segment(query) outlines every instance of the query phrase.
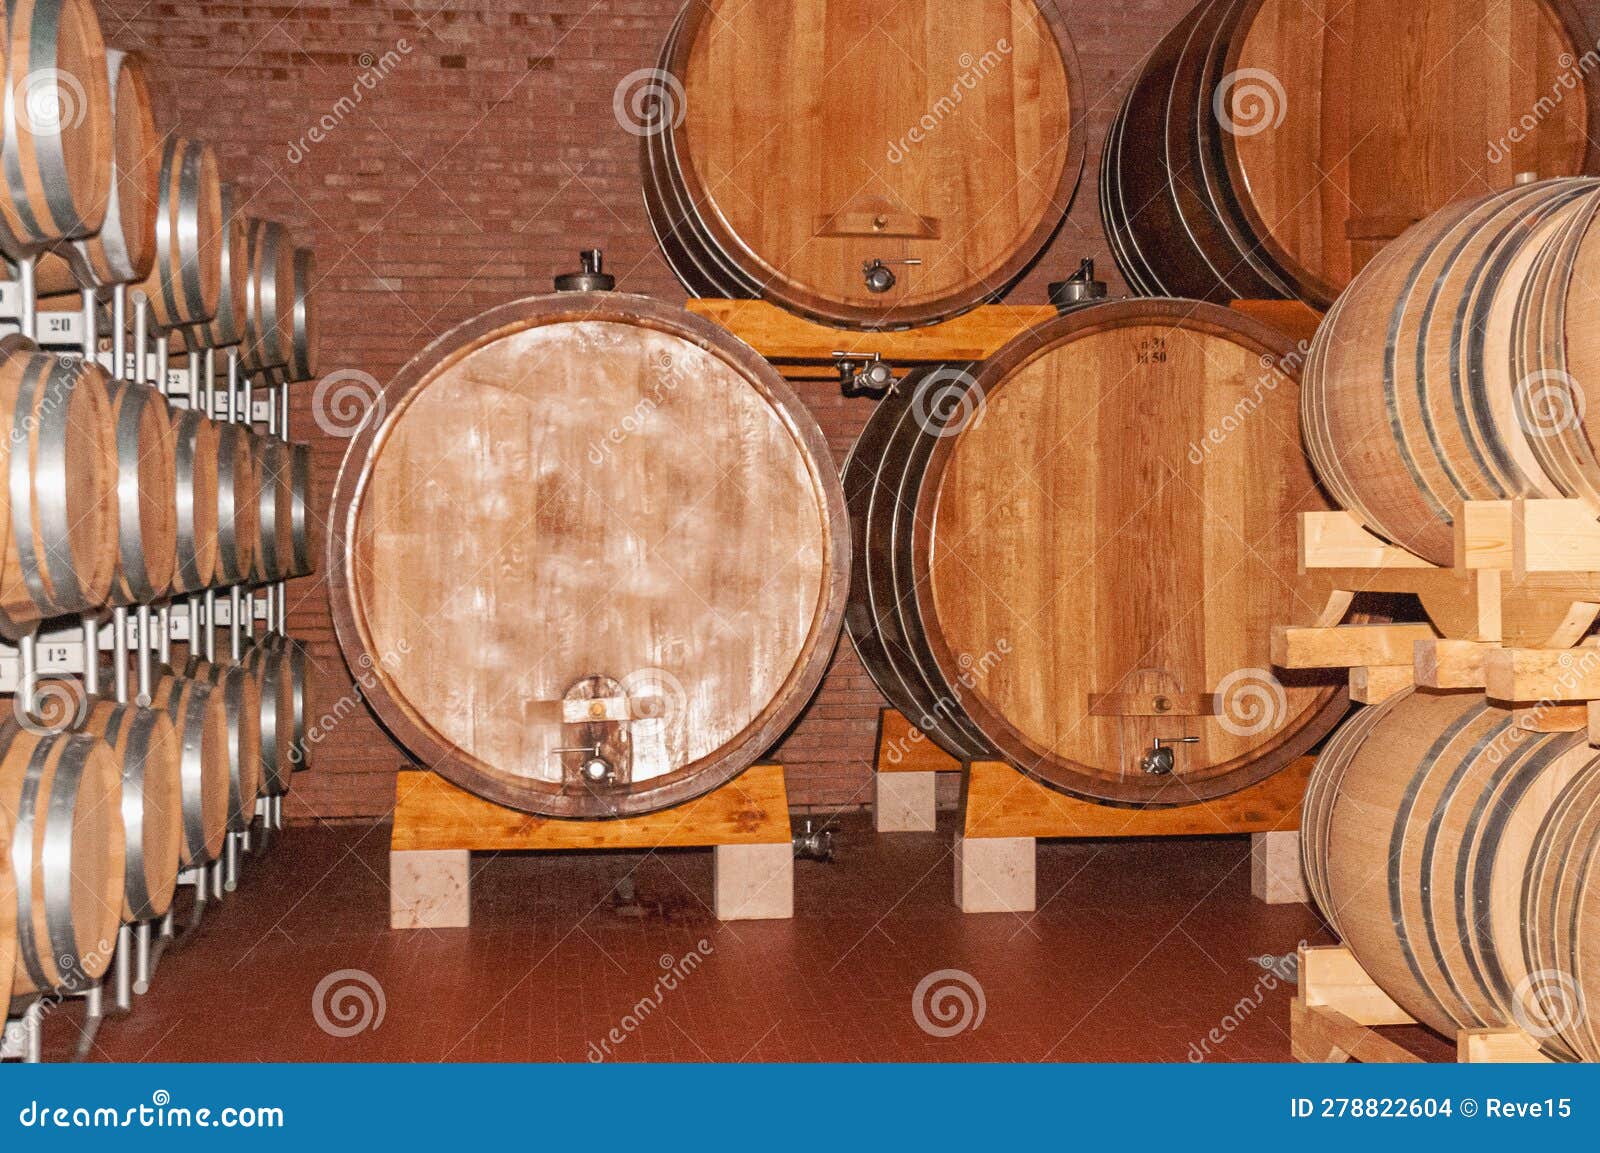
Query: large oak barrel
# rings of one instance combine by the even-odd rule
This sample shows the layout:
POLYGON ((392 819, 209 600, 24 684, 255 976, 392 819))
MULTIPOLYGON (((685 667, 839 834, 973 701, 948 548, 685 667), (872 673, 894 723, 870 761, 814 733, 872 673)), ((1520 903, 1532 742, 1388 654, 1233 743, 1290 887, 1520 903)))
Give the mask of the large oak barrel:
POLYGON ((230 782, 230 736, 228 711, 221 691, 214 690, 209 683, 163 671, 152 691, 152 708, 163 711, 172 723, 179 743, 183 822, 182 866, 190 868, 208 863, 219 856, 228 830, 230 782))
POLYGON ((242 366, 249 372, 280 368, 290 361, 294 345, 295 285, 295 250, 289 230, 281 223, 251 218, 247 224, 245 332, 240 352, 242 366))
POLYGON ((121 807, 126 849, 122 919, 130 922, 151 920, 164 915, 170 906, 177 880, 184 837, 180 742, 170 717, 162 710, 97 699, 90 706, 84 728, 106 742, 119 769, 122 782, 121 807))
POLYGON ((123 604, 149 603, 163 596, 171 586, 177 552, 177 448, 171 425, 169 403, 158 391, 147 385, 112 378, 106 385, 116 440, 117 466, 117 550, 111 595, 113 601, 123 604))
POLYGON ((1588 147, 1590 69, 1576 61, 1591 40, 1568 0, 1205 0, 1154 51, 1124 102, 1102 155, 1101 204, 1108 239, 1129 282, 1145 293, 1223 301, 1237 297, 1297 297, 1324 309, 1379 250, 1411 225, 1458 198, 1510 187, 1520 178, 1569 176, 1582 172, 1588 147))
POLYGON ((17 916, 16 892, 11 863, 12 835, 12 820, 0 807, 0 1005, 9 1005, 15 963, 17 916))
POLYGON ((155 261, 143 288, 149 299, 151 318, 158 327, 170 329, 202 324, 215 316, 221 292, 223 254, 230 242, 230 232, 223 227, 220 184, 216 159, 212 148, 203 141, 174 136, 168 138, 162 148, 155 261))
POLYGON ((155 257, 157 212, 159 208, 161 139, 156 128, 144 61, 139 54, 106 49, 113 130, 110 141, 110 194, 102 226, 93 236, 71 242, 69 253, 48 252, 40 256, 35 275, 36 289, 41 296, 77 292, 85 283, 98 286, 142 283, 148 275, 155 257))
POLYGON ((1327 507, 1305 462, 1297 426, 1298 355, 1283 335, 1233 312, 1192 301, 1128 300, 1084 308, 1026 333, 980 366, 949 366, 912 375, 872 415, 845 469, 858 557, 847 624, 864 664, 891 703, 952 754, 968 758, 991 750, 1044 783, 1094 801, 1148 805, 1191 804, 1247 787, 1281 768, 1329 731, 1347 707, 1344 687, 1321 677, 1271 673, 1269 628, 1297 615, 1295 513, 1327 507), (1146 761, 1159 738, 1172 754, 1146 761))
POLYGON ((253 570, 260 531, 259 514, 259 484, 254 453, 254 436, 245 425, 219 422, 216 427, 218 442, 218 542, 215 584, 232 585, 248 580, 253 570))
POLYGON ((1600 338, 1585 323, 1593 277, 1600 274, 1600 181, 1580 178, 1542 182, 1454 205, 1407 232, 1363 270, 1327 317, 1310 348, 1303 397, 1306 442, 1316 471, 1334 498, 1374 531, 1438 564, 1452 562, 1454 513, 1462 501, 1538 497, 1581 497, 1600 515, 1600 465, 1591 442, 1590 401, 1599 398, 1600 338))
POLYGON ((176 559, 172 587, 176 593, 192 593, 209 586, 215 577, 218 565, 219 503, 219 425, 194 408, 173 411, 173 432, 176 448, 178 495, 178 525, 176 559))
POLYGON ((1582 903, 1593 904, 1593 889, 1535 883, 1555 865, 1579 881, 1592 874, 1593 856, 1561 856, 1575 848, 1592 848, 1600 837, 1600 811, 1591 806, 1600 784, 1600 761, 1581 733, 1541 734, 1521 729, 1512 711, 1491 704, 1479 693, 1407 692, 1358 715, 1352 732, 1329 744, 1313 774, 1302 849, 1316 899, 1333 927, 1376 983, 1413 1017, 1450 1036, 1460 1028, 1523 1027, 1557 1058, 1600 1059, 1593 1037, 1571 1036, 1550 1013, 1561 992, 1592 1005, 1600 994, 1600 966, 1595 956, 1597 925, 1582 903), (1532 892, 1540 892, 1570 932, 1561 955, 1541 922, 1530 916, 1532 892), (1565 826, 1551 829, 1551 816, 1577 796, 1590 800, 1565 826), (1553 944, 1548 956, 1531 951, 1524 939, 1553 944))
POLYGON ((95 365, 31 351, 16 342, 0 350, 0 420, 8 434, 0 438, 0 458, 4 458, 5 491, 0 500, 9 506, 3 565, 0 569, 0 610, 12 631, 23 631, 39 620, 103 606, 109 596, 117 551, 117 459, 115 429, 109 409, 105 373, 95 365))
POLYGON ((619 120, 641 137, 646 204, 663 253, 691 294, 762 298, 824 323, 851 328, 899 328, 936 323, 1001 295, 1046 247, 1070 205, 1082 168, 1084 106, 1073 47, 1055 0, 913 0, 888 6, 866 0, 785 0, 775 8, 727 0, 690 0, 679 16, 654 71, 640 71, 615 95, 619 120))
POLYGON ((842 491, 819 427, 773 368, 725 330, 675 308, 623 293, 568 293, 507 303, 452 331, 411 361, 382 391, 381 412, 354 437, 337 481, 328 550, 331 597, 339 641, 371 707, 414 756, 455 783, 500 803, 554 817, 621 817, 675 805, 726 783, 775 743, 817 688, 837 638, 847 587, 849 545, 842 491), (449 628, 418 628, 420 621, 447 621, 449 628))
POLYGON ((121 921, 124 879, 124 833, 121 812, 121 777, 110 748, 95 736, 77 732, 55 733, 9 721, 0 726, 0 808, 12 822, 11 867, 16 890, 17 947, 13 971, 13 993, 85 992, 108 968, 121 921))
POLYGON ((102 228, 110 201, 113 130, 105 48, 92 0, 16 0, 6 5, 5 76, 6 93, 3 140, 0 144, 0 223, 4 246, 15 256, 61 240, 88 237, 102 228))
POLYGON ((221 698, 226 713, 228 776, 227 807, 229 832, 247 831, 253 821, 256 801, 261 792, 262 774, 261 723, 262 702, 260 677, 255 671, 242 665, 215 663, 194 657, 187 663, 184 676, 211 686, 221 698))

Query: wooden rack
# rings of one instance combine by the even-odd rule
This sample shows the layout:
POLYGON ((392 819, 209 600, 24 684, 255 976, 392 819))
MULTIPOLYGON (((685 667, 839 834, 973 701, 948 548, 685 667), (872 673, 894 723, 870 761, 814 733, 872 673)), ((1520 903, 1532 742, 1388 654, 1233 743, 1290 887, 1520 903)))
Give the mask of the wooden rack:
POLYGON ((547 818, 506 808, 465 791, 430 772, 400 771, 390 853, 391 928, 464 928, 470 924, 471 852, 646 850, 686 847, 714 848, 714 911, 719 920, 786 919, 793 917, 793 845, 783 767, 767 764, 754 766, 726 785, 684 805, 625 819, 598 821, 547 818))
MULTIPOLYGON (((1417 1063, 1426 1059, 1399 1039, 1378 1032, 1378 1028, 1418 1024, 1375 984, 1349 950, 1341 946, 1302 946, 1299 953, 1299 990, 1291 1008, 1291 1052, 1301 1062, 1417 1063)), ((1461 1030, 1456 1037, 1458 1061, 1465 1063, 1548 1063, 1534 1038, 1519 1028, 1461 1030)))
POLYGON ((1272 637, 1272 661, 1284 669, 1349 668, 1352 698, 1375 704, 1413 685, 1442 689, 1482 688, 1489 698, 1515 709, 1519 726, 1536 732, 1591 731, 1591 740, 1600 740, 1600 650, 1586 637, 1600 612, 1600 525, 1581 500, 1468 501, 1455 519, 1454 562, 1438 567, 1373 535, 1347 512, 1302 513, 1300 524, 1300 560, 1305 599, 1320 606, 1307 626, 1277 626, 1272 637), (1342 624, 1357 593, 1415 594, 1428 615, 1426 622, 1342 624))

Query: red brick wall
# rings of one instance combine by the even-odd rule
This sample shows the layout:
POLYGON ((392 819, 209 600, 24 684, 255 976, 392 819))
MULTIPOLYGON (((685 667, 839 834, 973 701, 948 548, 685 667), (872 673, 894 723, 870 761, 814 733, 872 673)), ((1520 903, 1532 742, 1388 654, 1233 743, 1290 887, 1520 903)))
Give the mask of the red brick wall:
MULTIPOLYGON (((658 255, 640 202, 636 139, 619 128, 612 111, 613 90, 626 73, 652 65, 680 0, 326 0, 317 3, 100 0, 107 42, 143 51, 157 63, 156 97, 161 123, 214 142, 226 176, 245 188, 252 212, 283 220, 319 252, 323 371, 357 368, 384 379, 431 339, 493 304, 549 289, 551 274, 571 267, 578 247, 602 246, 623 288, 679 302, 685 296, 658 255), (411 51, 317 143, 302 139, 372 64, 404 39, 411 51)), ((1100 229, 1094 176, 1103 133, 1141 56, 1188 11, 1193 0, 1062 0, 1080 58, 1088 109, 1088 168, 1072 214, 1043 262, 1010 299, 1042 302, 1045 287, 1089 255, 1120 288, 1100 229)), ((791 799, 798 804, 847 805, 868 801, 878 696, 845 640, 820 694, 776 754, 790 769, 791 799)), ((336 725, 293 795, 296 816, 371 816, 388 812, 400 751, 362 709, 336 725)), ((312 644, 323 712, 350 689, 318 580, 306 579, 292 587, 292 628, 312 644)), ((801 389, 842 460, 871 402, 842 400, 835 387, 808 385, 801 389)), ((295 429, 315 444, 317 511, 323 514, 345 441, 316 434, 306 385, 295 396, 295 429)), ((1586 13, 1600 11, 1600 0, 1582 0, 1586 13)))

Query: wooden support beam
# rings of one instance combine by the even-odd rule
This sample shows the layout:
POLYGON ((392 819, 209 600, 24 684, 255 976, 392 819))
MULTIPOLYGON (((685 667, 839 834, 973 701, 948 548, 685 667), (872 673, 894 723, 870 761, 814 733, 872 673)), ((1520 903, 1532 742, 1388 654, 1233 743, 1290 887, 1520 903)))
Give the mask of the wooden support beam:
POLYGON ((1514 502, 1507 500, 1494 501, 1468 501, 1456 510, 1453 523, 1454 549, 1454 566, 1461 569, 1510 570, 1514 564, 1514 502))
POLYGON ((1437 635, 1430 624, 1386 624, 1346 625, 1330 628, 1303 628, 1288 626, 1274 626, 1271 639, 1271 655, 1275 666, 1288 669, 1331 668, 1369 665, 1408 666, 1413 662, 1415 642, 1433 639, 1437 635))
POLYGON ((1507 703, 1530 702, 1586 701, 1600 698, 1600 649, 1586 647, 1575 649, 1533 649, 1517 648, 1492 650, 1485 656, 1485 690, 1490 699, 1507 703))
POLYGON ((1414 674, 1417 685, 1437 689, 1482 688, 1485 684, 1484 661, 1487 653, 1499 647, 1491 643, 1439 638, 1417 642, 1414 648, 1414 674))
POLYGON ((1339 568, 1432 568, 1429 562, 1404 549, 1383 540, 1368 530, 1350 513, 1341 510, 1302 512, 1299 519, 1299 553, 1301 570, 1339 568))
POLYGON ((1517 727, 1525 731, 1540 733, 1557 733, 1586 731, 1588 726, 1588 703, 1570 703, 1543 702, 1527 706, 1518 706, 1513 709, 1513 718, 1517 727))
POLYGON ((1358 666, 1350 670, 1350 697, 1357 703, 1370 705, 1377 704, 1411 687, 1414 683, 1413 667, 1409 665, 1388 666, 1358 666))
POLYGON ((1544 572, 1600 572, 1600 523, 1582 500, 1520 500, 1515 502, 1514 567, 1517 573, 1544 572))
POLYGON ((1351 952, 1342 945, 1329 946, 1302 946, 1299 952, 1299 994, 1311 1008, 1328 1008, 1363 1026, 1411 1024, 1415 1021, 1375 984, 1351 952))

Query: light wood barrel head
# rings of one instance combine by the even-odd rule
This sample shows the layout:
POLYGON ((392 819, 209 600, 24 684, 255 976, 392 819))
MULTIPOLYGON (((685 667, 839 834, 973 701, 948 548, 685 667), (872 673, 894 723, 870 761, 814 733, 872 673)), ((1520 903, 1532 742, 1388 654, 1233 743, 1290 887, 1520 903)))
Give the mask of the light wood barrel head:
POLYGON ((461 786, 502 804, 552 816, 617 817, 667 807, 710 791, 747 767, 792 723, 814 690, 836 642, 847 584, 848 537, 838 479, 817 425, 771 366, 715 325, 644 298, 612 293, 571 293, 520 301, 491 311, 434 343, 383 390, 383 419, 368 420, 352 442, 336 490, 329 577, 340 644, 377 713, 415 755, 461 786), (588 784, 570 738, 591 726, 567 719, 569 707, 627 710, 628 725, 606 729, 612 779, 588 784))
POLYGON ((84 728, 108 744, 122 777, 122 814, 127 850, 122 916, 125 921, 144 921, 163 916, 170 907, 177 880, 183 843, 181 749, 174 726, 165 711, 101 699, 92 704, 84 728))
POLYGON ((1510 187, 1527 173, 1544 179, 1582 173, 1588 145, 1589 77, 1575 62, 1590 45, 1568 4, 1538 0, 1433 0, 1397 5, 1383 0, 1245 0, 1240 9, 1220 99, 1237 129, 1220 135, 1239 205, 1263 242, 1324 302, 1334 298, 1386 242, 1452 201, 1510 187), (1530 130, 1521 121, 1537 107, 1536 122, 1530 130))
POLYGON ((1246 788, 1303 754, 1337 722, 1347 705, 1345 687, 1326 675, 1273 672, 1268 640, 1271 623, 1296 616, 1296 514, 1328 507, 1306 463, 1297 421, 1299 354, 1278 332, 1224 309, 1192 302, 1132 300, 1087 308, 1046 323, 1001 350, 974 373, 928 378, 910 403, 938 436, 918 491, 913 545, 916 607, 934 659, 965 711, 1010 762, 1044 783, 1093 800, 1183 805, 1246 788), (1142 762, 1157 738, 1178 744, 1171 773, 1152 776, 1142 762))
POLYGON ((648 205, 669 260, 691 284, 702 277, 770 300, 821 322, 855 328, 907 327, 949 318, 1009 288, 1049 241, 1072 200, 1082 168, 1084 114, 1075 52, 1054 0, 912 0, 889 8, 860 0, 787 0, 776 8, 757 9, 731 0, 696 0, 684 9, 655 69, 618 96, 618 116, 643 139, 648 205), (873 292, 865 268, 881 260, 895 281, 887 291, 873 292))

